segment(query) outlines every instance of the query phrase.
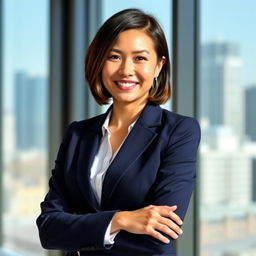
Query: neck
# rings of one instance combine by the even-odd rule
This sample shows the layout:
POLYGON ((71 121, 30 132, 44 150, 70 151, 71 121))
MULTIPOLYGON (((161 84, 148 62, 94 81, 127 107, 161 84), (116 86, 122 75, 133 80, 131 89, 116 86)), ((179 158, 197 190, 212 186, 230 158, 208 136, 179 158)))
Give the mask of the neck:
POLYGON ((145 102, 143 103, 137 104, 133 103, 129 104, 121 104, 117 102, 114 102, 113 105, 112 114, 110 122, 110 126, 115 127, 118 129, 126 128, 127 127, 136 120, 142 111, 146 104, 145 102))

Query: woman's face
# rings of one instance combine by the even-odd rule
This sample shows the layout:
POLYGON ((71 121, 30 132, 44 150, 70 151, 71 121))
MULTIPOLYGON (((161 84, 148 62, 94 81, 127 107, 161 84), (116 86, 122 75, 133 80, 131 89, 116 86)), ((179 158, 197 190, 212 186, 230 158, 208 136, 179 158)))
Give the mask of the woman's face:
POLYGON ((105 87, 112 96, 114 103, 134 103, 143 104, 147 102, 149 91, 154 81, 154 78, 158 76, 164 63, 164 56, 160 61, 157 56, 152 39, 144 32, 138 29, 131 29, 120 33, 104 64, 102 72, 102 79, 105 87))

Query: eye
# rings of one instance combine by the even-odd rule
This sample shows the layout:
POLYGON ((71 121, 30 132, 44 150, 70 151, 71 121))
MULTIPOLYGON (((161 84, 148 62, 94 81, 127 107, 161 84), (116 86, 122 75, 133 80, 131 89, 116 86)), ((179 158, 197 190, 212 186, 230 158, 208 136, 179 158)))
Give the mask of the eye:
POLYGON ((108 59, 111 60, 115 61, 121 59, 121 57, 119 55, 113 54, 109 56, 108 59))
POLYGON ((135 60, 137 61, 141 61, 139 62, 143 61, 147 61, 148 59, 146 57, 142 56, 136 56, 135 60))

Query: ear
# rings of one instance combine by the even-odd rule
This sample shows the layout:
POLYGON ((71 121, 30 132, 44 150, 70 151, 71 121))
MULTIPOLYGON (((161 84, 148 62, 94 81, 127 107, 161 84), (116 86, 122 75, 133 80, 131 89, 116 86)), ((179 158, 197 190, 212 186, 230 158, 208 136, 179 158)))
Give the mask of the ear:
POLYGON ((156 66, 155 73, 154 77, 158 77, 164 64, 165 64, 166 59, 165 56, 162 56, 158 62, 156 66))

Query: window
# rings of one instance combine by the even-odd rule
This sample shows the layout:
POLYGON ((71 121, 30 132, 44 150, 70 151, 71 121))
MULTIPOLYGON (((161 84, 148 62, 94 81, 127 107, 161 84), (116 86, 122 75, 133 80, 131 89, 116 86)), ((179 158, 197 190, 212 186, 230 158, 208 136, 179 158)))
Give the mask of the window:
POLYGON ((256 79, 255 68, 256 50, 255 52, 256 38, 253 34, 255 21, 256 3, 252 1, 241 1, 201 0, 201 19, 200 94, 200 117, 202 132, 202 139, 200 155, 201 171, 200 189, 201 193, 200 218, 200 256, 233 256, 256 255, 255 234, 256 236, 255 170, 256 148, 256 118, 255 114, 256 104, 256 79))
POLYGON ((39 213, 39 203, 45 195, 47 186, 47 145, 48 93, 48 0, 35 1, 31 0, 3 0, 3 57, 2 97, 2 107, 3 111, 2 120, 3 127, 2 131, 3 165, 2 180, 3 202, 1 216, 3 240, 0 251, 0 255, 7 255, 42 256, 47 254, 41 248, 36 227, 35 220, 39 213))

